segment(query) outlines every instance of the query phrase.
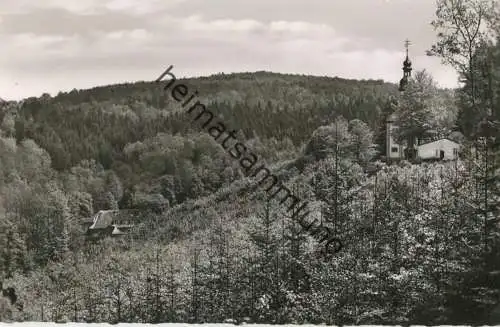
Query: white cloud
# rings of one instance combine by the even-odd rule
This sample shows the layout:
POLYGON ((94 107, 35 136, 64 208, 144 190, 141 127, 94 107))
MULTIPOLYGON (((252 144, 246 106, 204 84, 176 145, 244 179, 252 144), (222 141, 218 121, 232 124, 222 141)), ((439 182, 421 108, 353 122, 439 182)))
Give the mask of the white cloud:
MULTIPOLYGON (((371 35, 348 33, 332 23, 301 19, 259 19, 254 15, 236 18, 228 11, 223 18, 206 16, 203 10, 187 12, 182 16, 161 12, 168 6, 192 0, 150 0, 142 2, 127 0, 90 1, 74 0, 48 0, 49 6, 63 8, 74 12, 65 17, 66 27, 56 25, 58 11, 50 13, 54 16, 39 18, 43 13, 37 12, 36 24, 29 26, 30 21, 26 16, 20 21, 9 16, 10 34, 0 32, 2 47, 0 85, 0 98, 36 95, 46 92, 55 94, 59 91, 136 80, 153 80, 170 64, 174 64, 177 76, 198 76, 212 73, 265 70, 277 72, 335 76, 348 78, 381 79, 398 82, 402 75, 401 66, 404 56, 402 49, 388 46, 371 35), (54 20, 53 28, 42 29, 44 23, 48 25, 54 20), (94 13, 107 11, 106 16, 94 13)), ((437 59, 414 55, 413 60, 415 69, 427 68, 443 86, 456 85, 454 72, 440 65, 437 59)), ((1 0, 0 10, 4 8, 4 4, 15 0, 1 0)))
POLYGON ((0 65, 5 65, 6 70, 13 70, 13 74, 18 69, 26 69, 30 67, 39 66, 44 62, 58 63, 61 59, 76 56, 80 56, 82 43, 81 39, 77 36, 45 35, 37 35, 33 33, 21 33, 8 36, 0 37, 0 42, 6 46, 2 50, 2 56, 0 56, 0 65))
POLYGON ((302 21, 272 21, 269 26, 271 31, 295 33, 308 33, 329 34, 334 32, 332 27, 325 24, 318 24, 310 23, 302 21))
POLYGON ((260 22, 249 19, 240 20, 224 19, 208 21, 204 21, 201 15, 193 15, 183 19, 178 19, 181 29, 186 31, 205 32, 247 32, 259 30, 265 26, 260 22))
POLYGON ((255 32, 257 31, 270 33, 289 34, 295 36, 303 35, 313 37, 318 37, 335 34, 335 30, 330 26, 326 24, 317 24, 301 21, 273 21, 266 23, 251 19, 242 19, 238 20, 230 19, 205 20, 202 15, 197 14, 181 19, 176 19, 182 29, 186 31, 207 32, 255 32))
POLYGON ((135 0, 108 0, 104 7, 112 11, 123 11, 135 15, 143 15, 170 8, 184 2, 186 0, 143 0, 139 1, 135 0))
POLYGON ((106 37, 113 40, 124 40, 128 39, 134 41, 138 41, 145 40, 153 36, 152 35, 151 33, 143 29, 135 29, 133 30, 124 30, 114 31, 106 34, 105 38, 106 37))
POLYGON ((89 14, 94 14, 100 12, 104 7, 103 1, 97 0, 84 0, 86 1, 78 0, 44 0, 42 4, 37 5, 38 8, 58 8, 67 10, 73 13, 82 15, 89 14))
POLYGON ((22 34, 12 35, 11 40, 10 46, 27 49, 38 49, 38 48, 56 44, 69 40, 70 38, 62 36, 56 35, 37 35, 34 33, 20 33, 22 34))
POLYGON ((0 4, 1 11, 5 13, 25 13, 35 9, 63 9, 78 15, 87 15, 101 13, 108 11, 119 11, 126 12, 133 15, 142 15, 165 9, 174 7, 186 1, 187 0, 98 0, 45 0, 41 1, 27 0, 2 0, 0 4))

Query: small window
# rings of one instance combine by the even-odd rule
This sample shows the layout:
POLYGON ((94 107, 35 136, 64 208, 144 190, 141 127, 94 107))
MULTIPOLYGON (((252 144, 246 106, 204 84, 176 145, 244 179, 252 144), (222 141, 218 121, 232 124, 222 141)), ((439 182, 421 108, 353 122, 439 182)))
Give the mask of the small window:
POLYGON ((391 152, 393 153, 398 152, 398 148, 396 147, 391 147, 391 152))
POLYGON ((458 155, 458 149, 457 148, 453 148, 453 154, 456 158, 458 155))

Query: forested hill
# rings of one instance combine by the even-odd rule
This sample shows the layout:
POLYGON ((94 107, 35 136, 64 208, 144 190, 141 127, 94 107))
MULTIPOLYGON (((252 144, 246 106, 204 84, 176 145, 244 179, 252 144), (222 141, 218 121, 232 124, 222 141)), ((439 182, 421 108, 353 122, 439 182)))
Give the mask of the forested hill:
MULTIPOLYGON (((498 230, 482 224, 481 216, 495 212, 475 211, 475 207, 493 208, 494 191, 484 171, 491 170, 491 151, 482 156, 467 156, 456 164, 442 163, 387 165, 380 163, 377 174, 365 173, 376 155, 375 137, 398 89, 390 83, 264 73, 247 73, 188 79, 185 83, 192 93, 195 89, 230 128, 243 131, 247 146, 301 199, 311 204, 311 215, 336 232, 345 248, 329 261, 318 252, 318 244, 291 218, 286 210, 242 174, 241 167, 209 134, 199 128, 155 82, 118 85, 29 99, 2 107, 0 129, 0 274, 5 288, 12 287, 19 294, 16 306, 0 297, 0 319, 108 322, 221 322, 228 318, 257 322, 350 324, 361 323, 393 324, 479 321, 495 302, 492 295, 482 302, 483 294, 495 294, 488 273, 500 270, 497 259, 486 269, 480 263, 485 261, 484 245, 498 230), (140 209, 140 220, 127 236, 94 240, 87 238, 80 222, 102 209, 140 209)), ((427 104, 427 96, 415 100, 427 104)))
POLYGON ((250 324, 399 325, 497 325, 500 321, 500 8, 493 0, 456 1, 438 0, 433 25, 437 37, 426 53, 450 65, 461 78, 458 90, 441 90, 428 71, 415 71, 403 81, 404 93, 396 85, 377 80, 358 80, 261 72, 226 74, 182 79, 191 94, 197 90, 199 102, 207 105, 250 151, 239 158, 197 122, 156 80, 167 67, 160 67, 148 80, 31 98, 0 104, 0 320, 152 323, 172 322, 199 323, 246 322, 250 324), (384 154, 386 118, 394 112, 394 138, 397 144, 414 144, 415 140, 456 139, 460 144, 452 160, 424 161, 412 151, 404 151, 406 160, 380 160, 384 154), (279 190, 266 189, 247 173, 253 169, 248 161, 265 165, 294 196, 293 202, 307 204, 303 217, 294 218, 279 190), (130 232, 117 235, 87 233, 88 220, 101 210, 117 210, 130 232), (342 249, 332 254, 310 234, 327 229, 342 242, 342 249))
MULTIPOLYGON (((227 170, 234 164, 225 152, 196 126, 192 120, 160 85, 154 82, 138 82, 131 84, 120 84, 59 94, 52 98, 47 93, 38 98, 29 98, 0 112, 4 137, 14 137, 19 142, 24 139, 30 139, 49 153, 52 168, 58 171, 65 171, 82 164, 82 160, 94 160, 96 164, 118 176, 125 189, 125 194, 133 194, 137 189, 152 188, 169 199, 172 204, 213 191, 237 177, 238 173, 227 170), (164 186, 153 186, 164 176, 175 190, 164 191, 164 186), (200 187, 191 186, 191 179, 202 181, 200 187), (190 181, 176 181, 184 176, 190 181)), ((388 108, 389 97, 397 92, 396 85, 379 81, 360 81, 337 78, 305 76, 258 72, 254 73, 221 74, 183 80, 191 93, 198 89, 200 102, 211 105, 209 109, 218 114, 227 126, 240 131, 240 137, 247 140, 261 157, 270 162, 296 157, 297 151, 309 139, 316 128, 331 123, 339 114, 350 120, 357 118, 367 123, 373 132, 379 131, 382 111, 388 108)), ((129 206, 126 195, 120 206, 129 206)), ((99 205, 94 205, 94 210, 101 209, 99 205)))
MULTIPOLYGON (((189 116, 179 110, 180 106, 155 82, 140 82, 132 84, 121 84, 59 94, 53 98, 46 96, 26 99, 16 120, 16 139, 32 138, 51 154, 54 168, 59 170, 70 168, 84 159, 95 159, 108 168, 116 164, 125 145, 152 137, 160 133, 185 135, 194 128, 189 116)), ((378 81, 357 81, 338 78, 316 77, 259 72, 226 75, 222 74, 184 80, 191 92, 198 90, 202 102, 212 104, 211 110, 220 114, 229 127, 242 131, 247 139, 256 136, 262 139, 290 140, 297 146, 306 141, 317 127, 331 122, 333 117, 342 115, 349 120, 358 118, 368 123, 372 130, 377 130, 380 115, 390 95, 398 92, 395 85, 378 81)))

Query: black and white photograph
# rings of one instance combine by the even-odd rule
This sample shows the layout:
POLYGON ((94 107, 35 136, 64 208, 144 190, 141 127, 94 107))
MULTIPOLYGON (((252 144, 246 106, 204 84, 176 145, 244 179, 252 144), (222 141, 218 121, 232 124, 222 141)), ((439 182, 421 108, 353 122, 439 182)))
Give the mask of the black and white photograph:
POLYGON ((0 0, 0 327, 110 326, 229 327, 237 325, 273 326, 437 325, 500 325, 500 2, 496 0, 0 0))

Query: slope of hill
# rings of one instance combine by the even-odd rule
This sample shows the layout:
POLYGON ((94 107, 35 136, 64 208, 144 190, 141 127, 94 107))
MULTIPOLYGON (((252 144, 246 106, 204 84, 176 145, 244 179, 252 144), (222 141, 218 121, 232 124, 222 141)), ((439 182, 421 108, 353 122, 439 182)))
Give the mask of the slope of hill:
POLYGON ((232 159, 208 133, 198 131, 188 115, 177 109, 156 83, 138 82, 25 100, 18 108, 13 104, 2 113, 0 144, 0 267, 7 287, 14 287, 24 310, 8 307, 0 308, 0 319, 111 322, 221 322, 229 318, 253 322, 350 324, 407 323, 431 324, 442 321, 475 321, 495 303, 477 301, 485 295, 494 293, 478 263, 484 259, 482 214, 474 210, 482 196, 480 168, 487 162, 480 158, 469 158, 455 165, 437 164, 386 166, 380 163, 377 173, 365 174, 365 166, 373 156, 373 135, 397 86, 377 81, 359 81, 258 72, 215 76, 185 80, 234 128, 242 131, 247 144, 297 196, 311 204, 311 224, 329 227, 344 242, 344 250, 333 256, 325 256, 316 243, 277 201, 268 201, 269 194, 242 174, 241 163, 232 159), (130 235, 116 239, 88 240, 77 222, 96 211, 119 208, 143 209, 142 221, 130 235), (463 307, 474 308, 464 314, 463 307))
MULTIPOLYGON (((191 117, 178 110, 169 95, 162 90, 161 86, 152 82, 139 82, 132 84, 122 84, 60 94, 52 99, 47 95, 37 98, 25 99, 15 117, 8 117, 12 122, 8 132, 19 141, 25 138, 32 139, 50 154, 52 167, 60 171, 76 166, 83 160, 94 160, 106 170, 110 169, 117 173, 127 190, 131 190, 140 180, 144 182, 165 175, 182 175, 181 157, 196 168, 200 166, 200 158, 222 161, 223 165, 209 168, 214 173, 222 174, 221 167, 227 167, 226 154, 221 152, 213 157, 220 150, 217 145, 207 148, 200 144, 209 140, 194 140, 190 134, 197 133, 198 129, 191 121, 191 117), (186 142, 190 145, 183 155, 166 157, 167 150, 179 152, 186 142), (158 143, 162 144, 163 148, 158 148, 158 143)), ((390 96, 396 93, 396 86, 382 81, 358 81, 336 78, 301 76, 259 72, 212 76, 185 80, 186 84, 199 91, 201 100, 206 100, 228 125, 241 133, 242 139, 250 139, 259 154, 270 161, 293 157, 297 149, 306 142, 316 128, 332 121, 335 116, 342 115, 349 120, 358 118, 368 123, 372 130, 377 130, 382 111, 390 96)), ((177 195, 177 200, 200 195, 184 189, 177 195)), ((212 190, 221 186, 221 182, 212 181, 212 190)))

